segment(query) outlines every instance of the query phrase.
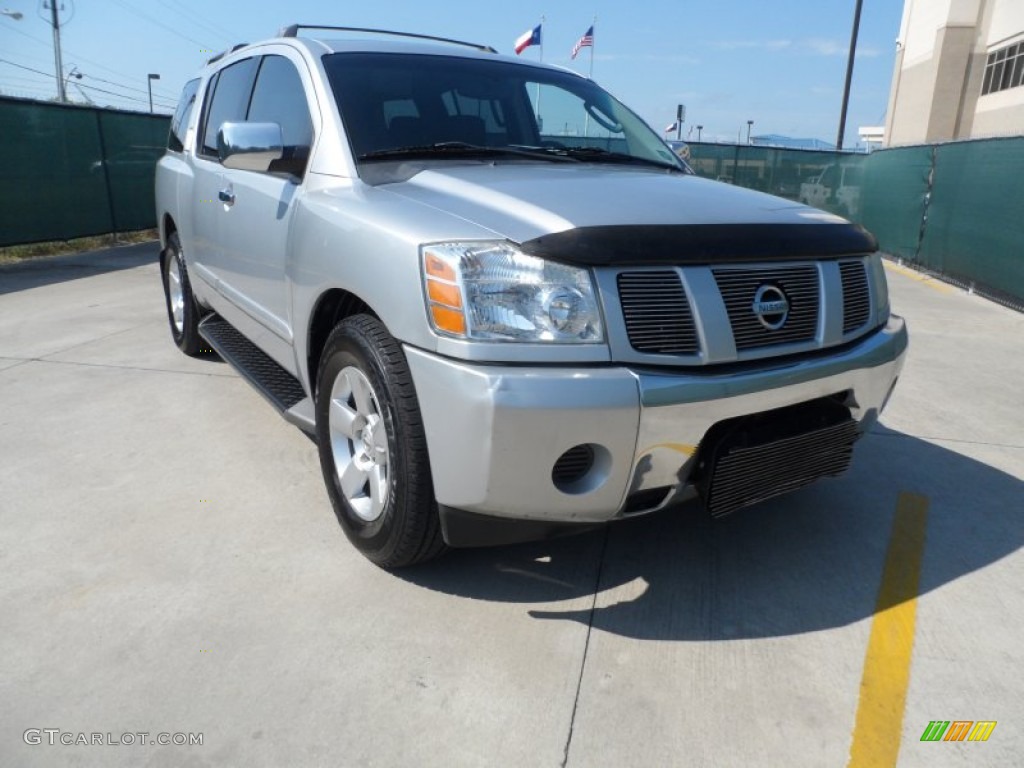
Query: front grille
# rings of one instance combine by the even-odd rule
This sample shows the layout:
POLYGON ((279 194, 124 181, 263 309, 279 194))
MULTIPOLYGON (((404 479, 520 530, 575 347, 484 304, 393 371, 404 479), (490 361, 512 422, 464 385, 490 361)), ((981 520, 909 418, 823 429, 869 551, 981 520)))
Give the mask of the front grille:
POLYGON ((632 347, 641 353, 681 355, 697 354, 699 347, 694 321, 686 294, 678 274, 674 270, 659 271, 625 272, 618 274, 618 292, 628 337, 632 347))
POLYGON ((815 265, 771 268, 714 269, 713 273, 730 319, 737 351, 749 350, 769 346, 814 341, 817 332, 820 298, 818 271, 815 265), (753 310, 755 295, 759 287, 768 284, 783 290, 789 305, 788 317, 780 328, 773 330, 763 325, 753 310))
POLYGON ((794 490, 809 484, 821 477, 839 475, 847 469, 852 457, 853 445, 859 434, 855 420, 847 419, 837 424, 759 445, 734 447, 716 460, 704 502, 711 514, 718 517, 744 507, 794 490))
POLYGON ((842 284, 843 296, 843 333, 847 334, 861 327, 868 322, 870 310, 870 295, 866 271, 864 263, 860 261, 852 261, 839 263, 842 284))

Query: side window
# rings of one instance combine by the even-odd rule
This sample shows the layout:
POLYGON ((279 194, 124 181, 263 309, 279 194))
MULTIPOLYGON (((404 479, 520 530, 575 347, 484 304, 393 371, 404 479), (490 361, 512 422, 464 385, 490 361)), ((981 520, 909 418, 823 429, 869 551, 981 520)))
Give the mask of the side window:
POLYGON ((209 87, 212 97, 208 93, 207 100, 209 104, 200 146, 203 154, 217 156, 217 133, 221 124, 227 121, 243 121, 247 110, 257 63, 257 58, 250 58, 236 63, 222 70, 209 87))
POLYGON ((248 122, 273 122, 281 126, 286 158, 291 153, 307 154, 313 140, 313 129, 304 88, 300 77, 293 63, 283 56, 269 55, 263 58, 256 81, 247 117, 248 122))
POLYGON ((168 148, 173 151, 183 152, 185 138, 190 117, 192 112, 199 83, 198 78, 188 82, 184 87, 177 107, 171 122, 168 140, 168 148))

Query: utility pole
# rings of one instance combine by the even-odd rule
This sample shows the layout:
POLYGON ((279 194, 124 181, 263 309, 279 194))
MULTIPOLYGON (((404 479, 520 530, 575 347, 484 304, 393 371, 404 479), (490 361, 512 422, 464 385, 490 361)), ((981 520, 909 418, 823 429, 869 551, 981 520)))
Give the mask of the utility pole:
POLYGON ((48 0, 51 13, 51 25, 53 29, 56 77, 59 101, 64 104, 68 101, 64 82, 62 56, 60 37, 60 23, 57 5, 58 0, 48 0))
POLYGON ((846 119, 857 43, 862 6, 862 0, 856 0, 855 15, 851 35, 844 89, 836 146, 836 150, 842 150, 844 139, 846 119))

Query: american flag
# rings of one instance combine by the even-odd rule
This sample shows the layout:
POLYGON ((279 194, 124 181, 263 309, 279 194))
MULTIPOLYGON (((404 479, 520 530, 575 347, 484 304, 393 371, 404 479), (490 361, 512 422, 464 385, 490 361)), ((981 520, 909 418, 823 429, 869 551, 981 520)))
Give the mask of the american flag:
POLYGON ((591 26, 581 38, 575 44, 572 51, 571 58, 574 60, 582 48, 587 47, 593 47, 594 41, 594 35, 593 26, 591 26))

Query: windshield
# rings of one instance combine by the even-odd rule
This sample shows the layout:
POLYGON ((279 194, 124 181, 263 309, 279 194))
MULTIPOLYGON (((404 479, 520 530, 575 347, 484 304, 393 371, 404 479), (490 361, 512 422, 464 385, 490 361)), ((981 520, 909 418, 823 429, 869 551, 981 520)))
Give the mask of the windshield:
POLYGON ((381 53, 337 53, 324 56, 324 64, 356 158, 362 163, 393 159, 403 154, 449 158, 477 151, 490 159, 497 155, 518 159, 572 159, 584 162, 620 162, 652 164, 677 170, 685 170, 672 151, 639 117, 591 81, 565 72, 495 60, 429 55, 381 53))

